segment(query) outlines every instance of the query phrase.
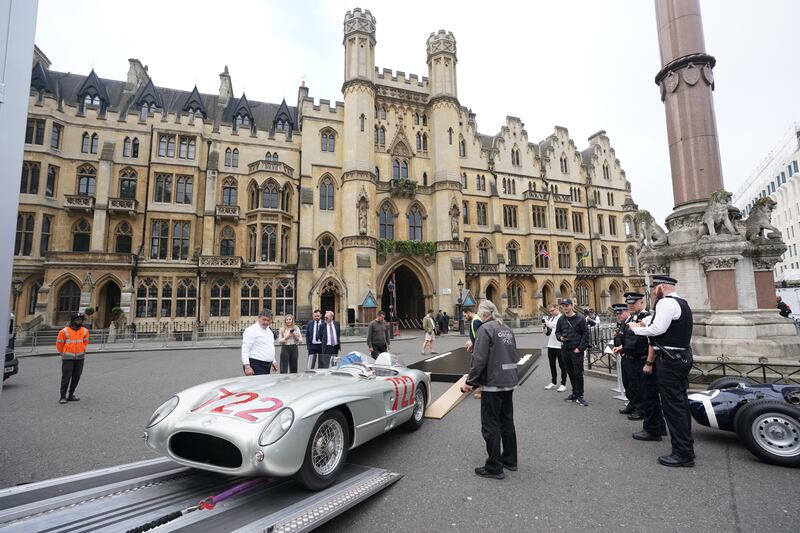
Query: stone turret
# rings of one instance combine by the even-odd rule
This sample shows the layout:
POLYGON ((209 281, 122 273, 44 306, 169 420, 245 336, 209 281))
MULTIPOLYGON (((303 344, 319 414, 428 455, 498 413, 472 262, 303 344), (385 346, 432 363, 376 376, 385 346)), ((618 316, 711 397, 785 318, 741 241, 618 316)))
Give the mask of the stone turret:
POLYGON ((375 46, 376 42, 375 33, 376 20, 369 10, 362 11, 359 7, 348 11, 344 20, 344 37, 343 44, 345 48, 345 84, 350 81, 358 79, 374 82, 375 74, 374 68, 375 64, 375 46))
POLYGON ((429 83, 431 88, 430 93, 431 97, 447 96, 457 98, 456 55, 456 41, 453 33, 440 30, 435 33, 431 33, 427 41, 427 61, 429 69, 429 83))
POLYGON ((218 105, 224 107, 228 104, 233 94, 232 84, 227 65, 226 65, 223 72, 219 74, 220 80, 220 84, 218 105))

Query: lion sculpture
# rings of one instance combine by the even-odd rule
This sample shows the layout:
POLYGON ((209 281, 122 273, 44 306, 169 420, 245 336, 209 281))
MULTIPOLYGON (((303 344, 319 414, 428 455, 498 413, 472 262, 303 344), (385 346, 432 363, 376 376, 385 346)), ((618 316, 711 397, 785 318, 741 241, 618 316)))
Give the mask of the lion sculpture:
POLYGON ((714 238, 717 234, 719 229, 725 228, 727 232, 733 235, 737 235, 738 231, 733 224, 729 216, 728 203, 733 194, 721 189, 713 192, 709 200, 708 205, 702 217, 702 222, 699 227, 699 236, 708 235, 714 238))
POLYGON ((662 246, 667 244, 667 234, 658 224, 650 213, 645 210, 641 210, 636 213, 635 220, 640 230, 639 243, 639 249, 662 246))
POLYGON ((763 231, 768 229, 767 239, 781 239, 781 233, 779 229, 771 225, 771 214, 777 204, 771 197, 763 197, 756 200, 755 204, 746 221, 746 234, 745 236, 748 241, 755 242, 762 238, 763 231))

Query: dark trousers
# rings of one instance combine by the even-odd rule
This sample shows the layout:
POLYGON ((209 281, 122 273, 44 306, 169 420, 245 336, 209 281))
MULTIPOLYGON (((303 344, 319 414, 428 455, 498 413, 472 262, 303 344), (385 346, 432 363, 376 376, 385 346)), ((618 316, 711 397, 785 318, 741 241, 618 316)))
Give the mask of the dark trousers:
POLYGON ((326 345, 322 347, 322 353, 319 354, 318 362, 318 368, 329 368, 330 364, 331 357, 338 354, 339 351, 337 347, 326 345))
POLYGON ((655 363, 658 369, 657 377, 659 393, 663 412, 670 435, 673 455, 683 459, 694 459, 693 440, 691 433, 691 415, 687 393, 689 372, 691 368, 693 359, 692 354, 688 353, 682 359, 672 360, 660 354, 655 363))
POLYGON ((250 358, 249 360, 249 364, 255 375, 267 375, 271 373, 271 369, 272 363, 254 359, 250 358))
POLYGON ((60 389, 60 397, 63 398, 67 397, 68 392, 70 396, 73 395, 77 387, 81 377, 84 365, 84 359, 62 359, 62 373, 60 389))
POLYGON ((625 394, 629 402, 629 408, 638 413, 643 414, 642 386, 644 362, 647 358, 637 358, 621 357, 621 364, 622 380, 625 391, 625 394))
POLYGON ((298 373, 298 345, 284 345, 281 350, 280 357, 280 373, 298 373))
POLYGON ((556 363, 557 361, 561 371, 561 385, 565 385, 567 377, 564 361, 561 348, 548 348, 548 356, 551 375, 551 383, 557 383, 557 376, 556 363))
POLYGON ((371 353, 372 358, 377 358, 380 353, 387 351, 387 345, 385 344, 373 344, 373 349, 371 353))
POLYGON ((653 370, 651 374, 643 374, 641 385, 642 415, 644 416, 643 425, 643 430, 653 435, 660 435, 665 434, 666 428, 658 389, 657 370, 653 365, 653 370))
POLYGON ((584 393, 584 385, 583 368, 584 354, 582 351, 579 353, 574 352, 574 348, 570 350, 564 349, 562 355, 567 373, 569 377, 572 388, 572 394, 577 397, 582 397, 584 393))
POLYGON ((308 356, 307 369, 309 370, 314 368, 318 365, 319 355, 321 352, 321 345, 313 345, 308 351, 308 356))
POLYGON ((497 392, 483 391, 481 397, 481 430, 486 446, 488 457, 485 464, 486 470, 492 473, 499 473, 503 471, 503 465, 517 466, 517 443, 513 415, 513 391, 497 392))

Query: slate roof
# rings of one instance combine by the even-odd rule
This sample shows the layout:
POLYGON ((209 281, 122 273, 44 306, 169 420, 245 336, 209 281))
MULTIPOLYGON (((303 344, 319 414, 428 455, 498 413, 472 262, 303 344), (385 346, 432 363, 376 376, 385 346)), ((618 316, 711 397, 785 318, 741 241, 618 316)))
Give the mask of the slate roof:
MULTIPOLYGON (((95 83, 100 82, 104 88, 108 97, 107 110, 114 112, 128 112, 131 108, 135 109, 136 99, 150 89, 150 85, 160 101, 162 108, 173 113, 183 113, 188 102, 198 97, 205 111, 212 117, 216 114, 218 95, 200 93, 195 90, 189 91, 160 87, 152 84, 152 79, 138 90, 135 96, 124 93, 126 81, 105 79, 97 76, 97 81, 90 80, 95 83)), ((37 90, 43 90, 68 103, 76 105, 80 102, 78 95, 91 76, 60 72, 43 68, 41 64, 37 62, 32 71, 31 87, 37 90)), ((248 105, 257 128, 262 131, 269 131, 280 114, 287 114, 293 126, 293 130, 297 131, 297 107, 287 106, 285 101, 279 104, 249 100, 248 105)), ((234 110, 241 99, 235 97, 230 99, 226 108, 219 120, 221 124, 231 125, 234 110)))

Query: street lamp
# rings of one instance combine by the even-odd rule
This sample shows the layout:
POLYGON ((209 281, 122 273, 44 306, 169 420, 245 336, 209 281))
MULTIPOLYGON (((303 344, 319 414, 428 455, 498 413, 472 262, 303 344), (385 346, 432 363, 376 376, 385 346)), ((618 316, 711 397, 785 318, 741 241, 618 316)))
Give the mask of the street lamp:
POLYGON ((389 280, 387 287, 389 292, 390 300, 389 311, 390 334, 390 338, 393 338, 395 333, 394 324, 394 307, 395 303, 394 298, 395 285, 393 280, 393 276, 389 280))
POLYGON ((462 335, 464 334, 464 329, 463 306, 463 295, 462 291, 464 284, 461 278, 457 284, 458 290, 458 297, 457 302, 458 312, 459 334, 462 335))
POLYGON ((23 283, 21 279, 17 278, 12 281, 13 299, 13 303, 12 308, 14 313, 16 314, 17 308, 16 310, 17 302, 18 298, 22 291, 23 283))

